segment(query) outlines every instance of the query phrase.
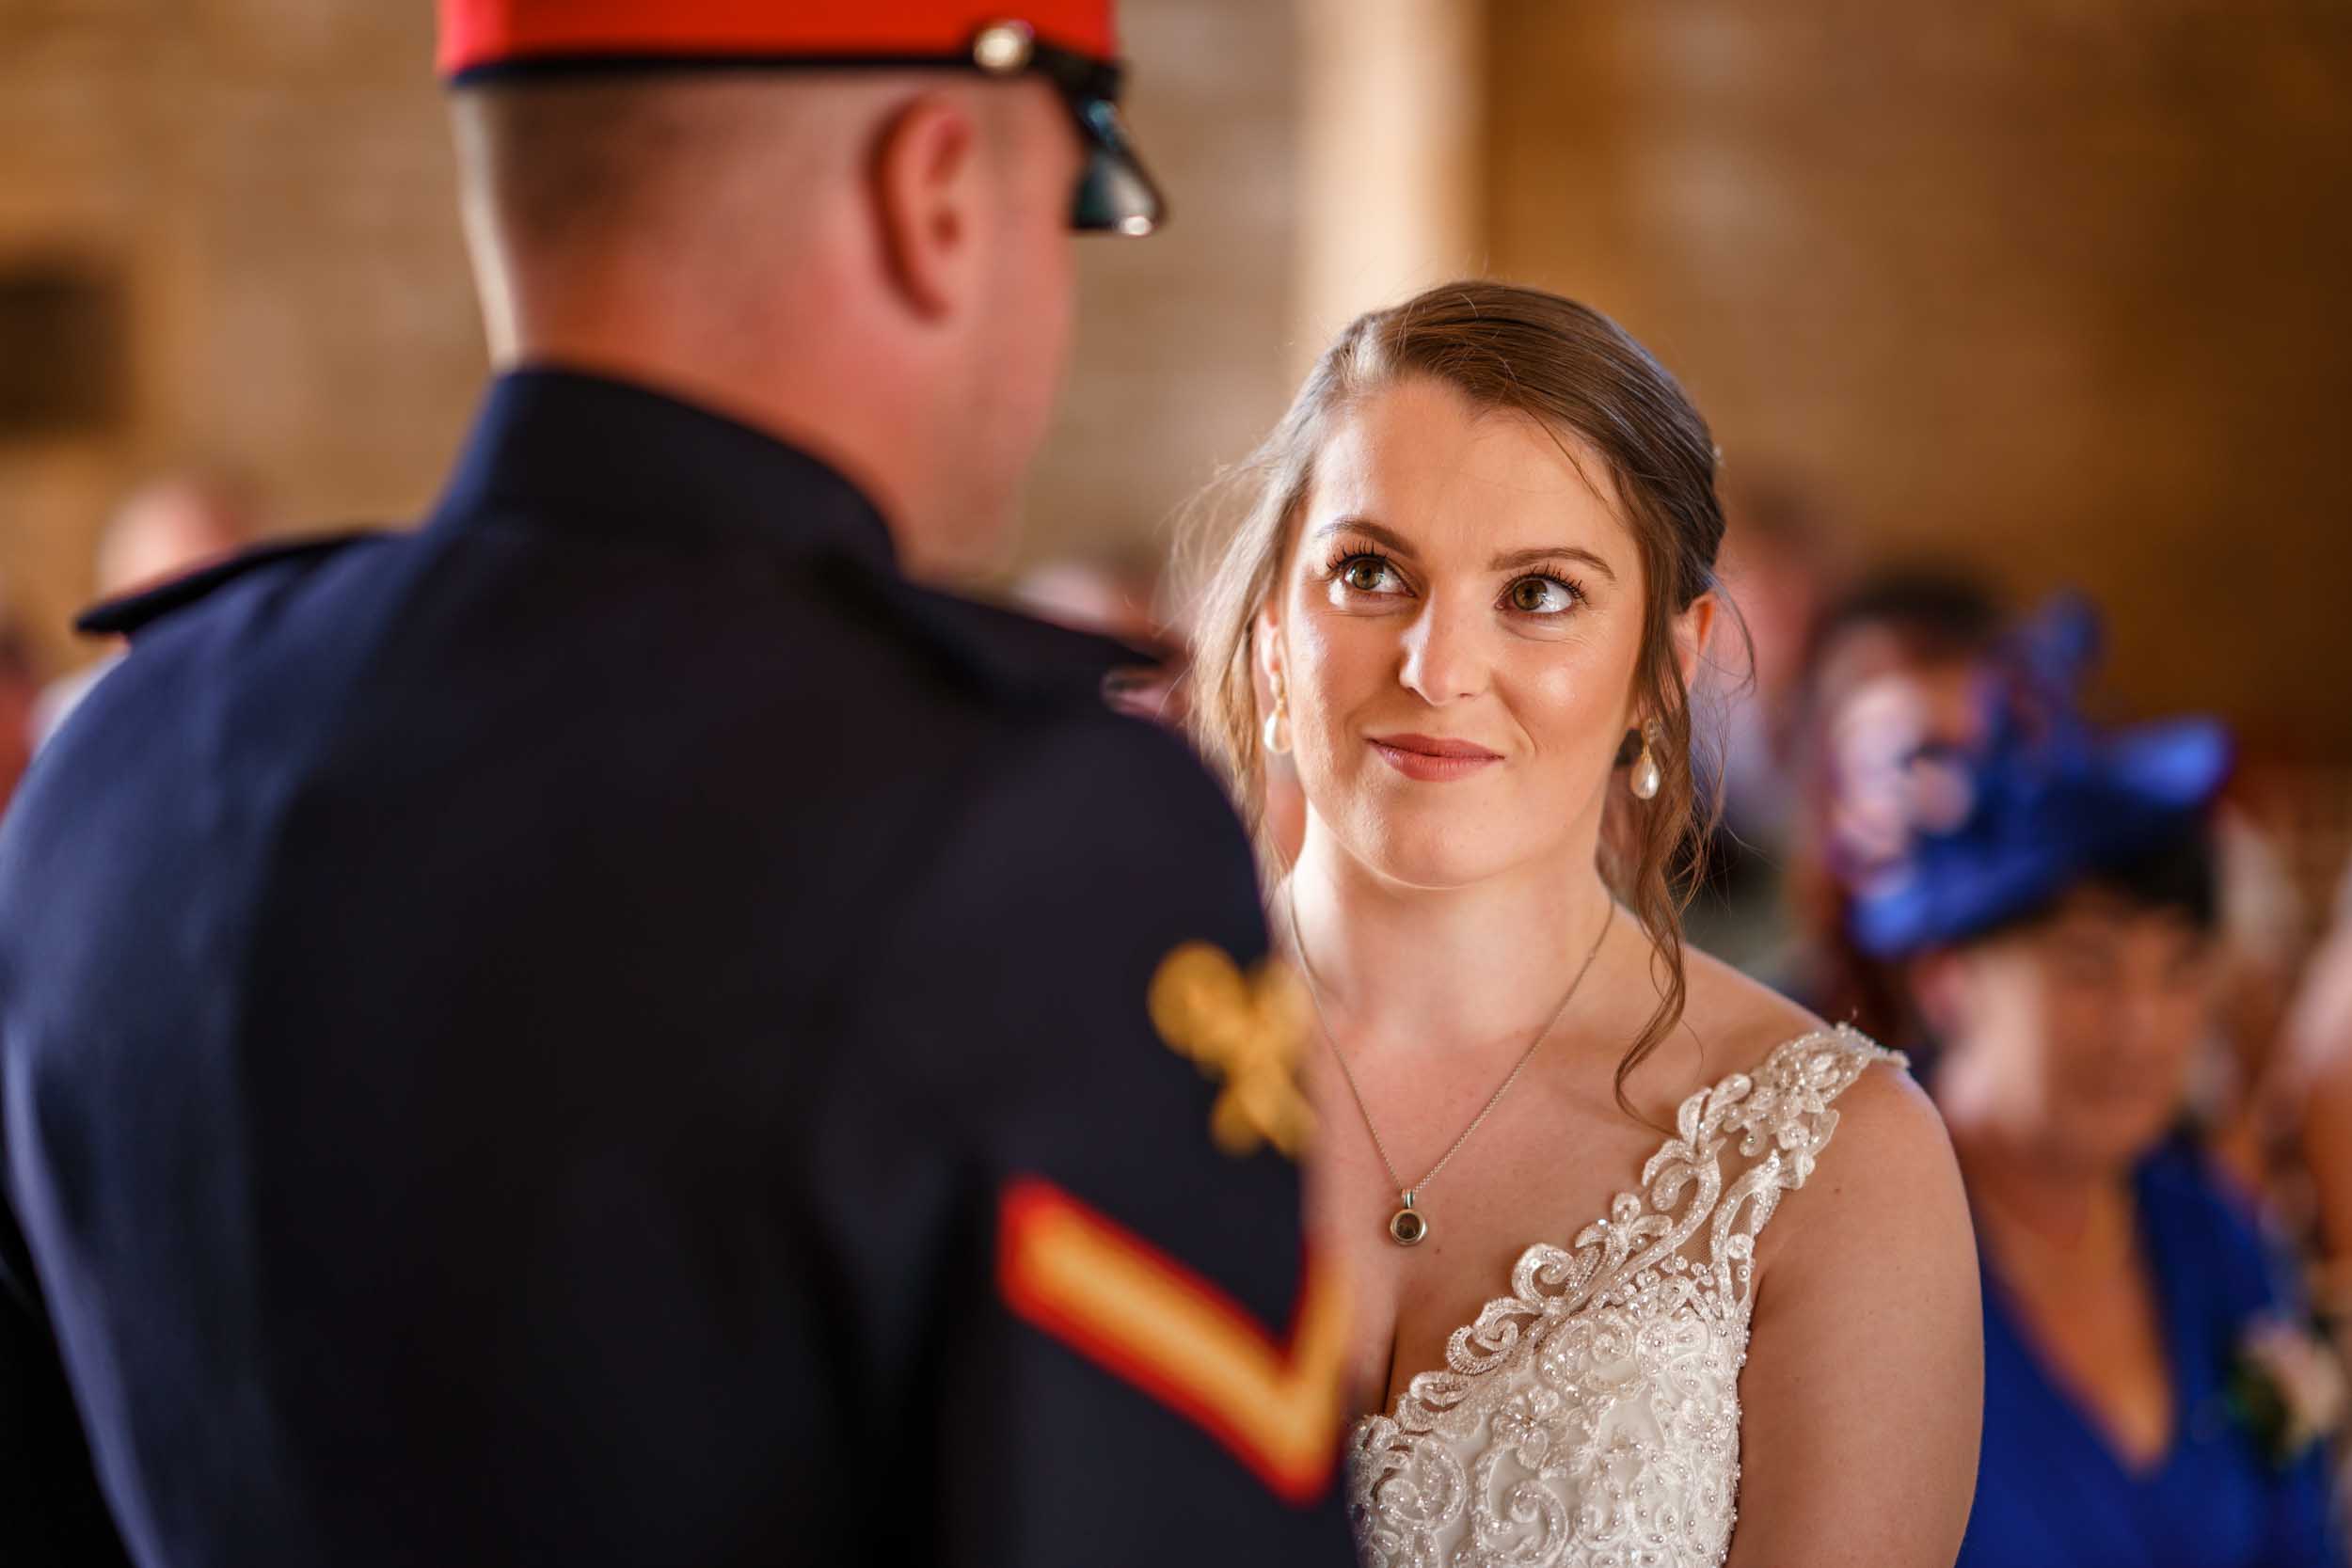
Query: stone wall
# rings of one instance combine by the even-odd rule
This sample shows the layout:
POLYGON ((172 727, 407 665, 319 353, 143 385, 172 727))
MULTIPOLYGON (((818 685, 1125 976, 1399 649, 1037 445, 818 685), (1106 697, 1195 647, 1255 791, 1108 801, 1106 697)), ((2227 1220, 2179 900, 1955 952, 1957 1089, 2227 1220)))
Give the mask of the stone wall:
POLYGON ((90 547, 106 506, 148 470, 194 459, 246 468, 277 499, 285 527, 410 515, 426 502, 473 400, 483 356, 451 199, 452 163, 430 71, 430 8, 303 0, 14 0, 0 8, 0 265, 55 256, 113 281, 128 325, 121 418, 74 436, 0 441, 0 578, 53 661, 73 657, 62 622, 87 591, 90 547))
POLYGON ((1793 471, 1853 526, 1866 556, 1963 560, 2023 596, 2080 583, 2111 610, 2113 695, 2125 709, 2212 708, 2230 716, 2263 752, 2308 763, 2352 764, 2352 469, 2342 457, 2352 380, 2352 14, 2327 0, 1997 0, 1963 7, 1810 0, 1495 0, 1490 14, 1489 225, 1497 271, 1574 293, 1617 315, 1683 376, 1712 420, 1732 469, 1793 471))
POLYGON ((1082 245, 1079 338, 1068 395, 1029 493, 1025 555, 1110 557, 1144 565, 1166 556, 1170 518, 1221 466, 1243 457, 1280 413, 1290 392, 1292 264, 1296 239, 1299 42, 1291 6, 1275 0, 1152 0, 1121 5, 1122 46, 1135 63, 1128 102, 1131 129, 1169 200, 1171 222, 1149 241, 1089 240, 1082 245))
MULTIPOLYGON (((2025 594, 2065 579, 2089 584, 2115 610, 2118 693, 2128 706, 2218 706, 2271 744, 2352 761, 2352 709, 2332 689, 2352 657, 2352 619, 2340 612, 2352 489, 2336 434, 2352 409, 2352 24, 2324 0, 1864 7, 1820 0, 1756 8, 1717 0, 1486 0, 1484 187, 1459 204, 1484 230, 1443 253, 1588 297, 1621 316, 1683 372, 1716 422, 1733 466, 1797 471, 1883 555, 1960 554, 2025 594)), ((278 496, 285 527, 412 515, 428 502, 479 386, 483 352, 456 229, 427 7, 413 0, 0 0, 0 281, 62 263, 113 292, 124 345, 115 417, 70 435, 0 436, 0 578, 56 661, 72 656, 62 621, 87 590, 89 542, 109 499, 147 469, 198 456, 247 467, 278 496)), ((1145 0, 1126 6, 1136 126, 1173 199, 1174 223, 1151 243, 1089 242, 1073 385, 1031 495, 1028 554, 1153 555, 1169 512, 1267 426, 1341 299, 1314 279, 1349 261, 1350 213, 1305 185, 1363 114, 1326 59, 1360 12, 1327 0, 1145 0)), ((1377 0, 1406 38, 1415 0, 1377 0)))
MULTIPOLYGON (((63 627, 88 590, 90 548, 107 505, 147 471, 193 459, 246 468, 276 497, 282 529, 411 517, 428 504, 476 399, 485 357, 454 213, 452 161, 431 66, 432 9, 421 0, 0 0, 0 280, 64 266, 117 296, 124 333, 120 408, 96 429, 0 437, 0 584, 54 665, 83 657, 63 627)), ((1147 0, 1123 7, 1129 51, 1141 62, 1130 97, 1133 122, 1170 196, 1176 221, 1151 242, 1089 241, 1082 249, 1082 337, 1065 410, 1031 492, 1027 554, 1151 555, 1163 519, 1219 464, 1244 452, 1284 398, 1294 185, 1295 27, 1289 7, 1248 0, 1147 0)))

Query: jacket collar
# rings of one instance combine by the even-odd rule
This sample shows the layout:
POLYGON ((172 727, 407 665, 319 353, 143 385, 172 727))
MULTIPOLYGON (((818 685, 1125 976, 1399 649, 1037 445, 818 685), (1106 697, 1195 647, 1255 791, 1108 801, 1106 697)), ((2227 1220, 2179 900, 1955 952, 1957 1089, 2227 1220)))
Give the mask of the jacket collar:
MULTIPOLYGON (((731 542, 849 568, 829 575, 845 602, 860 602, 930 647, 979 685, 1003 695, 1099 698, 1112 671, 1152 664, 1154 657, 1119 643, 918 586, 898 573, 889 534, 877 511, 847 479, 812 456, 741 424, 639 387, 575 372, 526 369, 495 382, 429 529, 464 530, 490 517, 604 537, 731 542)), ((79 625, 87 631, 129 634, 261 567, 328 554, 369 535, 346 535, 274 545, 87 613, 79 625)))
POLYGON ((852 483, 824 462, 771 436, 651 388, 590 373, 549 368, 525 368, 506 372, 492 384, 431 526, 457 526, 481 513, 516 511, 593 532, 674 539, 730 540, 788 551, 845 554, 895 577, 896 553, 881 514, 852 483))

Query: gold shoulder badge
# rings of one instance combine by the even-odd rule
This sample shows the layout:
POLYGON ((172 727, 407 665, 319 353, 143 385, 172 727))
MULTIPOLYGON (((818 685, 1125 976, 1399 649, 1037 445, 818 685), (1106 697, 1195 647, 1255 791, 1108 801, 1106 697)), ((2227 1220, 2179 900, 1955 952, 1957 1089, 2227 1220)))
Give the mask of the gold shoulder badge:
POLYGON ((1218 1148, 1232 1156, 1248 1155, 1263 1141, 1295 1159, 1311 1133, 1314 1118, 1295 1077, 1298 1051, 1309 1023, 1308 1001, 1295 975, 1279 960, 1270 958, 1247 974, 1216 945, 1197 941, 1176 948, 1163 960, 1150 987, 1147 1005, 1154 1026, 1165 1042, 1225 1085, 1213 1110, 1211 1132, 1218 1148))

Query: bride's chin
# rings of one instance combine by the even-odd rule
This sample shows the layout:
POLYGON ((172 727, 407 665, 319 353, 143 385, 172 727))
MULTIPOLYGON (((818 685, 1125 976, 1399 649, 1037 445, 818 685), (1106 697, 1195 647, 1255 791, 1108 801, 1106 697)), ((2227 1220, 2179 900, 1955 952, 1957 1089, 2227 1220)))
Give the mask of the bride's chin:
POLYGON ((1455 892, 1489 879, 1507 869, 1512 857, 1497 854, 1497 847, 1465 841, 1459 833, 1422 824, 1405 824, 1377 819, 1362 824, 1359 832, 1343 835, 1343 844, 1351 857, 1381 881, 1404 891, 1438 893, 1455 892))

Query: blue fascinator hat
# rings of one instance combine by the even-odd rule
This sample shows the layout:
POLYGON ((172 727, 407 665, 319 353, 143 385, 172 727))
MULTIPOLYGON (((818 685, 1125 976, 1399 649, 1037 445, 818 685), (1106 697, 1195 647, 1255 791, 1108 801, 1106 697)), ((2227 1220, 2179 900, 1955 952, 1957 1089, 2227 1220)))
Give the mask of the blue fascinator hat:
POLYGON ((2034 911, 2086 877, 2122 864, 2195 827, 2225 784, 2233 759, 2230 733, 2216 720, 2181 719, 2108 731, 2093 727, 2077 708, 2080 681, 2098 655, 2096 613, 2080 598, 2067 598, 2050 606, 2023 629, 1980 685, 1981 737, 1967 748, 1923 746, 1912 755, 1906 777, 1906 843, 1897 854, 1867 868, 1848 868, 1849 929, 1858 947, 1888 960, 1964 940, 2034 911))

